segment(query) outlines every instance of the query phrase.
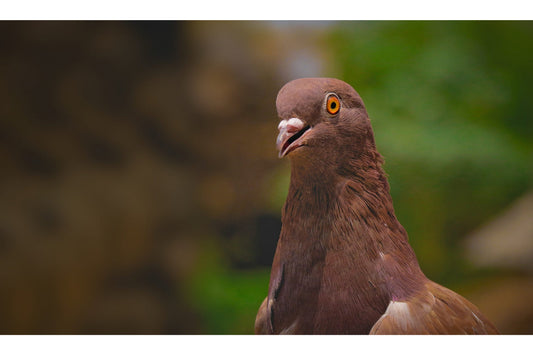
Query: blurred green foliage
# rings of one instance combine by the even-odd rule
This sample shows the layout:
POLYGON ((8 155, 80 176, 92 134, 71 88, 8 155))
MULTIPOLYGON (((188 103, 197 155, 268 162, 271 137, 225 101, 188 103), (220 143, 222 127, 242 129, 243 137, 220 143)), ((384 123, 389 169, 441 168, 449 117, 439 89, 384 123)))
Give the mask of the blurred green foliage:
POLYGON ((533 76, 531 56, 533 52, 533 23, 526 22, 343 22, 334 27, 330 41, 342 79, 352 84, 363 98, 373 125, 378 147, 386 162, 385 169, 390 177, 391 190, 398 218, 410 234, 410 241, 417 252, 423 269, 431 278, 450 283, 460 282, 466 267, 461 257, 458 241, 532 186, 533 168, 533 121, 530 114, 533 110, 531 81, 533 76))
POLYGON ((216 243, 204 246, 193 272, 188 275, 185 286, 190 304, 194 305, 204 326, 203 333, 210 334, 248 334, 252 333, 258 307, 265 297, 268 286, 270 271, 266 269, 258 269, 237 271, 230 268, 224 260, 216 243))

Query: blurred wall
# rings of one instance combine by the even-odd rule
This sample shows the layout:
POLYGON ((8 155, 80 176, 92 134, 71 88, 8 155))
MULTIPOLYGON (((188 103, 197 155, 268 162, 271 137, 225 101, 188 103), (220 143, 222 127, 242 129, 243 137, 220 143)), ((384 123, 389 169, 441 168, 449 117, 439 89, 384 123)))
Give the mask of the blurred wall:
POLYGON ((263 210, 270 196, 263 194, 278 164, 274 146, 276 124, 274 98, 283 80, 275 65, 281 60, 272 38, 256 25, 232 23, 158 22, 5 22, 1 25, 0 94, 2 98, 0 128, 0 284, 1 333, 195 333, 212 331, 191 299, 197 297, 187 288, 199 267, 219 254, 234 265, 270 264, 279 228, 278 208, 263 210), (264 233, 263 224, 267 229, 266 240, 249 238, 264 233), (223 238, 221 245, 209 242, 217 238, 223 238))

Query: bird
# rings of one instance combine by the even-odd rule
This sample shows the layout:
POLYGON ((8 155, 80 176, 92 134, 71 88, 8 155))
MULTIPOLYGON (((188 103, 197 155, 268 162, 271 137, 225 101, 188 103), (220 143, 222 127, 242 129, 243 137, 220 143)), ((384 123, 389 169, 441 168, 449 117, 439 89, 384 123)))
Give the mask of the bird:
POLYGON ((384 160, 376 148, 373 130, 362 99, 352 86, 342 80, 331 78, 300 78, 288 82, 279 90, 276 100, 277 113, 280 119, 276 144, 280 158, 289 158, 291 172, 287 198, 282 208, 282 226, 272 264, 268 294, 259 307, 255 322, 255 334, 498 334, 496 327, 469 301, 451 290, 432 281, 425 276, 409 243, 407 233, 396 217, 387 177, 382 167, 384 160))

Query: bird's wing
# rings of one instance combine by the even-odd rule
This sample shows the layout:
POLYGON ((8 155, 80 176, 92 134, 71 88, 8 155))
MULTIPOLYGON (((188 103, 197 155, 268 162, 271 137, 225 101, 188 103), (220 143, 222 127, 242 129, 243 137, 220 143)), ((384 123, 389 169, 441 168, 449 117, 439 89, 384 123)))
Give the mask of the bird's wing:
POLYGON ((255 334, 269 334, 271 333, 270 328, 269 322, 270 322, 268 306, 268 297, 266 297, 259 308, 256 318, 255 323, 255 334))
POLYGON ((370 334, 498 334, 497 329, 481 313, 474 305, 461 296, 446 288, 428 280, 426 287, 423 291, 408 299, 399 301, 391 301, 386 311, 371 329, 370 334))

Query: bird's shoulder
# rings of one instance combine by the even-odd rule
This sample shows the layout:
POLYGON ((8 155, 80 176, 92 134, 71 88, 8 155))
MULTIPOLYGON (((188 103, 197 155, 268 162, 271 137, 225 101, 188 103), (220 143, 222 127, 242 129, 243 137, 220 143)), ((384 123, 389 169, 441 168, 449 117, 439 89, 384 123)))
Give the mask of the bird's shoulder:
POLYGON ((497 328, 469 301, 452 291, 438 284, 428 280, 424 288, 416 294, 406 299, 390 302, 385 312, 372 328, 370 334, 498 334, 497 328))
POLYGON ((271 332, 270 321, 270 317, 268 307, 268 297, 265 297, 258 311, 255 322, 255 334, 270 334, 271 332))

